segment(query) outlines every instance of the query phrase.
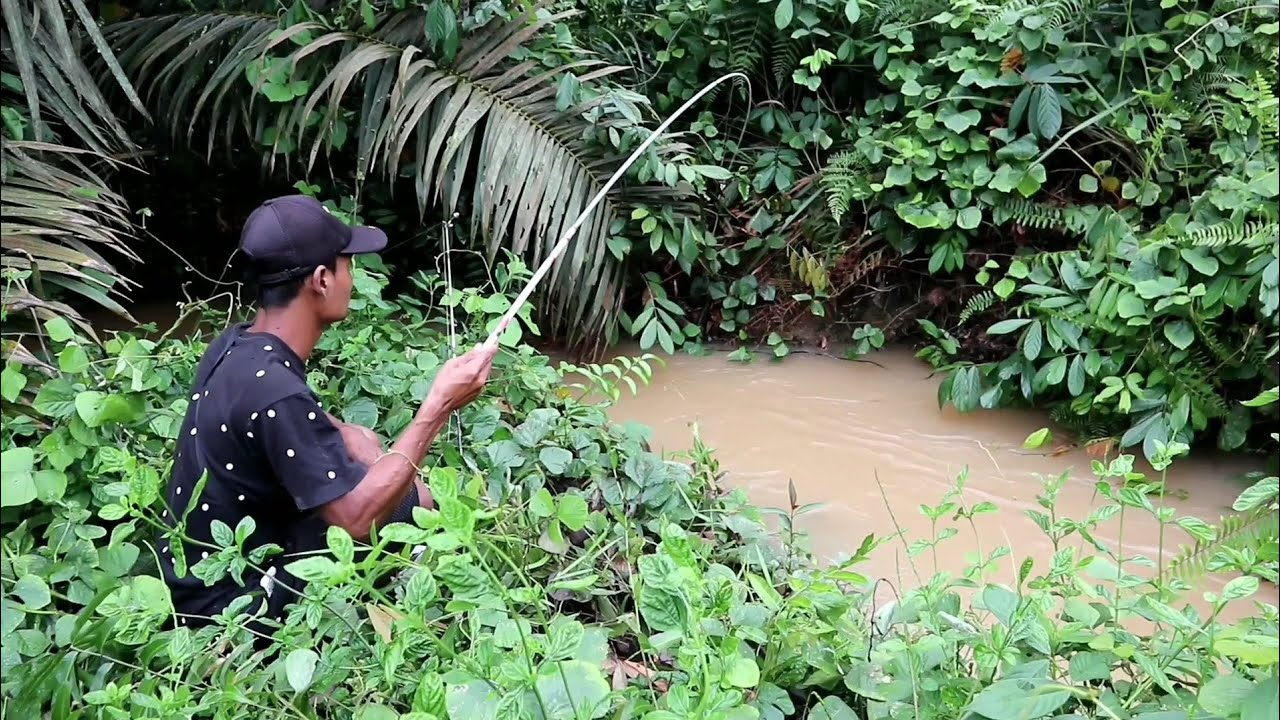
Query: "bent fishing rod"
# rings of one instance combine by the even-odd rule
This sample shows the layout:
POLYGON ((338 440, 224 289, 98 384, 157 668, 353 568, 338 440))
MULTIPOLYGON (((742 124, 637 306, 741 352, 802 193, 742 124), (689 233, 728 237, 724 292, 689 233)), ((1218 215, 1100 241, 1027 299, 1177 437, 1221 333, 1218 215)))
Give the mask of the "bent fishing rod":
POLYGON ((669 127, 673 122, 704 96, 720 84, 735 77, 749 83, 745 73, 735 72, 724 75, 707 85, 678 108, 640 144, 594 196, 574 222, 563 234, 485 341, 481 347, 490 348, 496 345, 501 335, 512 321, 554 263, 562 255, 570 241, 591 213, 623 175, 639 158, 669 127))

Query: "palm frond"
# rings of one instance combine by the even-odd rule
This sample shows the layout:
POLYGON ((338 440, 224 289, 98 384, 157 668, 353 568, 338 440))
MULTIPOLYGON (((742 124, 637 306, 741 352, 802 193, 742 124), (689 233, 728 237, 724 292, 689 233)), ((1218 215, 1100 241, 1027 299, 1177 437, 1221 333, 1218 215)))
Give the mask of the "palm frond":
MULTIPOLYGON (((308 167, 339 143, 348 126, 361 173, 382 172, 393 178, 412 177, 420 212, 436 207, 446 214, 457 212, 466 197, 474 236, 483 239, 490 260, 506 248, 534 265, 541 261, 622 159, 616 152, 606 156, 586 139, 595 131, 620 125, 609 117, 589 123, 584 116, 611 99, 606 92, 568 109, 559 102, 557 80, 566 72, 583 72, 577 79, 585 84, 623 69, 588 57, 551 70, 532 60, 513 60, 521 49, 569 13, 534 15, 543 3, 509 20, 496 20, 471 34, 447 67, 419 51, 428 45, 420 12, 409 10, 390 14, 371 32, 332 31, 315 24, 299 24, 280 32, 273 18, 232 14, 174 15, 136 19, 108 27, 106 33, 129 75, 152 106, 171 115, 170 131, 192 133, 199 122, 208 125, 211 149, 218 135, 229 149, 240 132, 259 139, 270 136, 273 151, 302 148, 308 167), (266 56, 284 59, 291 74, 281 82, 300 90, 296 98, 269 103, 238 75, 247 61, 266 56)), ((554 330, 577 340, 602 337, 614 322, 621 302, 620 267, 605 246, 620 205, 654 193, 654 188, 618 188, 594 211, 555 266, 538 304, 554 330)), ((639 143, 642 129, 622 127, 625 136, 639 143)))
POLYGON ((83 0, 0 0, 5 22, 0 27, 0 47, 5 65, 13 68, 21 81, 27 111, 35 139, 49 141, 59 137, 59 129, 69 131, 86 147, 103 154, 121 150, 133 150, 134 146, 126 130, 112 110, 97 81, 83 60, 86 55, 85 41, 91 44, 110 76, 139 111, 143 110, 142 104, 127 79, 83 0))
POLYGON ((30 275, 29 287, 36 296, 45 296, 45 284, 58 286, 81 295, 120 314, 129 317, 115 297, 132 284, 106 257, 106 253, 137 259, 129 244, 129 215, 124 199, 109 189, 103 179, 91 169, 85 159, 96 157, 93 152, 43 143, 8 142, 0 153, 0 165, 4 189, 0 203, 0 212, 5 220, 0 225, 4 269, 30 275))

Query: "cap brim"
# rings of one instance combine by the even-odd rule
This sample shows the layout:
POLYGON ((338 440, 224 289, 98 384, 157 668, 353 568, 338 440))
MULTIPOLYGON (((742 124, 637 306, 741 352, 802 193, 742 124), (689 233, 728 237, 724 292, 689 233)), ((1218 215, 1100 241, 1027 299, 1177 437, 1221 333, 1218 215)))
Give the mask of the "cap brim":
POLYGON ((347 255, 354 255, 378 253, 385 249, 388 239, 386 233, 380 229, 373 227, 358 226, 352 228, 352 234, 351 239, 347 246, 343 249, 342 254, 347 255))

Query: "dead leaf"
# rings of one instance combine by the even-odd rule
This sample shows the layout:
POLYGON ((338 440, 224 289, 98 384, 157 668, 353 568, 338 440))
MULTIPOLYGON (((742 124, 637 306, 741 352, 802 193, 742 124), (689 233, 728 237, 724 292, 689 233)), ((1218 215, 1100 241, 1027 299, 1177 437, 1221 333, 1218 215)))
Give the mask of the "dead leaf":
MULTIPOLYGON (((621 660, 611 657, 606 659, 603 665, 604 671, 612 676, 612 685, 614 690, 624 690, 632 680, 638 677, 644 677, 652 680, 655 670, 630 660, 621 660)), ((653 687, 660 692, 665 692, 667 686, 665 682, 659 680, 652 683, 653 687)))
POLYGON ((365 604, 370 621, 378 635, 388 644, 392 641, 391 628, 395 621, 404 619, 404 615, 392 608, 369 603, 365 604))
POLYGON ((1100 459, 1109 456, 1114 445, 1114 438, 1104 438, 1086 444, 1086 450, 1089 456, 1093 458, 1100 459))

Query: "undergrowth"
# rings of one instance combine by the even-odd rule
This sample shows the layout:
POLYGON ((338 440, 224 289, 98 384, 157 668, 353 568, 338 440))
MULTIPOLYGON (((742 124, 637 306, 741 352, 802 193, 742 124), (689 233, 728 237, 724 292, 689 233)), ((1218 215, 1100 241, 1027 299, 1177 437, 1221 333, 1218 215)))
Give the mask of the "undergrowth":
MULTIPOLYGON (((647 720, 849 720, 853 718, 1242 718, 1274 717, 1279 657, 1276 606, 1257 601, 1261 577, 1274 580, 1275 542, 1238 554, 1242 524, 1179 517, 1159 499, 1163 480, 1135 474, 1130 455, 1094 465, 1100 502, 1087 519, 1058 516, 1056 497, 1067 477, 1047 481, 1030 516, 1056 548, 1046 567, 1003 546, 978 557, 959 575, 923 572, 923 558, 943 543, 965 542, 974 517, 997 511, 990 502, 968 503, 961 483, 938 504, 921 506, 935 528, 931 537, 868 538, 850 560, 823 567, 801 548, 797 521, 805 511, 794 494, 777 527, 740 492, 723 489, 714 452, 696 438, 688 454, 667 458, 648 451, 643 430, 611 424, 604 405, 585 404, 564 381, 573 372, 596 397, 613 397, 620 377, 648 379, 647 359, 623 365, 557 369, 514 334, 507 336, 489 388, 437 445, 424 473, 439 507, 380 530, 366 546, 331 528, 323 552, 288 559, 291 572, 310 583, 282 619, 248 625, 258 608, 240 602, 197 631, 179 624, 155 564, 164 560, 150 540, 164 510, 159 492, 204 339, 121 334, 96 347, 57 319, 48 324, 47 371, 11 364, 3 370, 3 644, 0 693, 5 718, 356 718, 360 720, 451 720, 643 718, 647 720), (1134 513, 1154 515, 1168 531, 1170 555, 1180 533, 1196 543, 1184 560, 1166 564, 1109 541, 1134 513), (896 588, 861 573, 860 564, 887 542, 903 543, 921 575, 917 586, 896 588), (1225 588, 1194 603, 1197 581, 1223 574, 1225 588)), ((416 291, 385 300, 381 275, 357 268, 352 319, 325 337, 308 372, 322 399, 346 419, 394 436, 448 353, 437 304, 452 304, 467 324, 461 341, 475 340, 499 317, 527 273, 518 263, 497 270, 496 287, 441 293, 438 280, 419 275, 416 291)), ((255 523, 225 531, 191 571, 206 580, 237 572, 253 583, 259 558, 240 550, 255 523)), ((1274 477, 1270 485, 1237 505, 1245 513, 1274 506, 1274 477)), ((526 313, 517 333, 538 332, 526 313)))

